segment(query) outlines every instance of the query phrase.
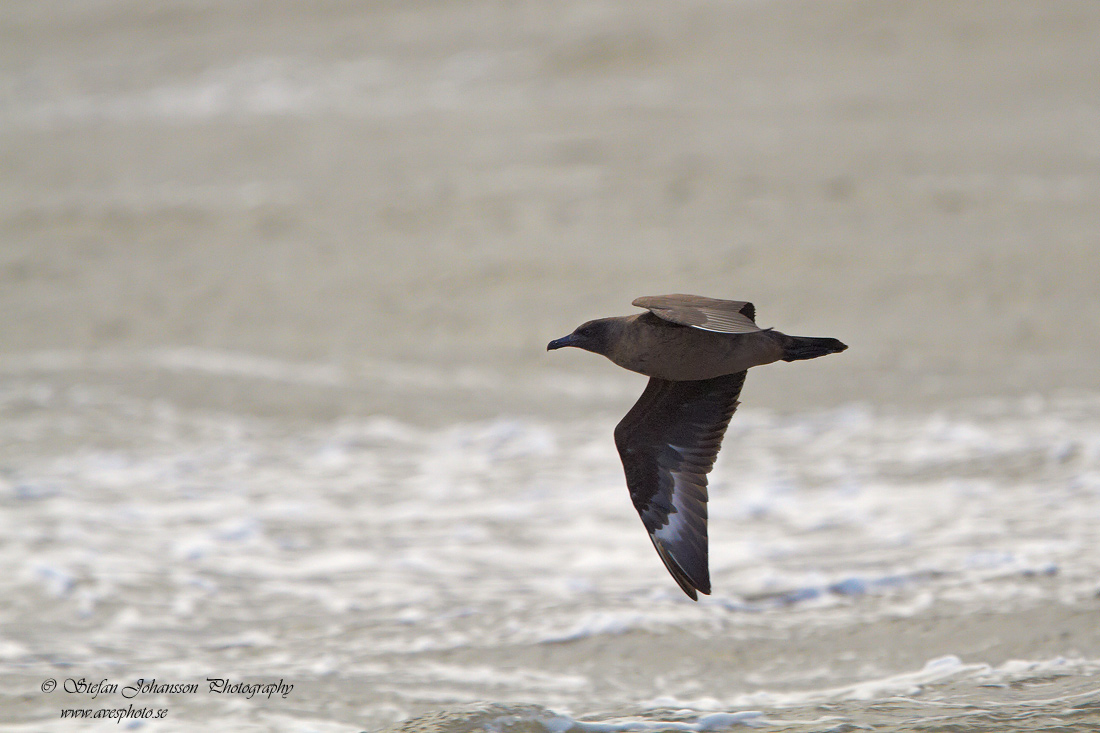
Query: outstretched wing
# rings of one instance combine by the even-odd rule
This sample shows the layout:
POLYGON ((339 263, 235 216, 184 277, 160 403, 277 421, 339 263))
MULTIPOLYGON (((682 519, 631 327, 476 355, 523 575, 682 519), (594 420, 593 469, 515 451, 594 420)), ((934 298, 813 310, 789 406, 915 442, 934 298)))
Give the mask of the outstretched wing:
POLYGON ((740 301, 730 301, 683 294, 640 297, 633 301, 633 305, 647 309, 664 320, 681 325, 722 333, 748 333, 762 330, 755 323, 755 309, 752 303, 740 301))
POLYGON ((615 429, 615 441, 622 460, 631 497, 657 551, 669 572, 688 596, 697 601, 697 592, 710 593, 707 532, 707 475, 712 468, 731 417, 736 409, 746 373, 742 372, 706 380, 676 382, 652 377, 640 398, 615 429))

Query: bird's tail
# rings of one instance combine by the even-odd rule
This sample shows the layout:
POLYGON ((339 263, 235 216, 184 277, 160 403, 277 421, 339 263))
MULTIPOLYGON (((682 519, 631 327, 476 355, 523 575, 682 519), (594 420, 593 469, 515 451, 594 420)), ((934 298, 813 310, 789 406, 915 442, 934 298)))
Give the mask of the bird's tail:
POLYGON ((841 352, 848 348, 845 344, 833 338, 787 336, 787 340, 784 343, 784 353, 782 360, 788 362, 815 358, 829 354, 841 352))

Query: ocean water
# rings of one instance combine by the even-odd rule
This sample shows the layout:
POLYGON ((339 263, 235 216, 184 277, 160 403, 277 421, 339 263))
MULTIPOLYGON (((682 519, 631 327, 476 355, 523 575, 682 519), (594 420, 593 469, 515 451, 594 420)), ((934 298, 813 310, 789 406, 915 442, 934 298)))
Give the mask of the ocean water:
POLYGON ((543 733, 645 731, 1089 731, 1100 728, 1100 249, 1100 11, 1094 2, 823 3, 816 0, 532 3, 65 0, 0 5, 0 651, 0 731, 466 731, 543 733), (628 313, 634 297, 671 291, 755 301, 761 325, 848 342, 844 355, 752 370, 711 480, 711 595, 693 604, 667 575, 630 503, 611 432, 645 383, 590 354, 544 350, 587 318, 628 313))
MULTIPOLYGON (((30 364, 6 364, 0 400, 0 444, 4 445, 0 566, 6 730, 69 730, 74 722, 55 718, 81 694, 37 694, 44 678, 207 684, 207 677, 294 684, 288 698, 256 699, 194 695, 146 696, 171 710, 167 721, 128 721, 134 729, 183 730, 231 719, 240 730, 532 730, 875 730, 1084 730, 1100 721, 1095 619, 1100 588, 1100 399, 983 401, 924 414, 898 413, 857 404, 784 415, 745 404, 732 423, 711 483, 710 522, 713 595, 691 603, 666 575, 630 503, 610 433, 617 416, 600 412, 576 420, 514 415, 428 428, 381 414, 292 429, 277 420, 179 408, 163 401, 127 397, 111 387, 73 384, 57 354, 30 364)), ((249 379, 270 380, 325 372, 320 367, 268 362, 249 379)), ((209 352, 193 364, 230 366, 240 379, 240 356, 209 352)), ((130 704, 108 693, 84 705, 130 704)))

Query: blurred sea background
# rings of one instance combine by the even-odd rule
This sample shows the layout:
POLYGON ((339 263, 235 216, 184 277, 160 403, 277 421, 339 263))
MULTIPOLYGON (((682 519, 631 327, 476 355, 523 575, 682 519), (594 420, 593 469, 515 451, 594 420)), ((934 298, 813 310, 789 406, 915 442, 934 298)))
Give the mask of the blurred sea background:
POLYGON ((1100 726, 1100 11, 1096 2, 605 1, 11 0, 0 8, 0 731, 192 730, 201 725, 239 731, 712 731, 1088 731, 1100 726), (844 355, 752 370, 711 481, 711 596, 692 604, 666 575, 630 503, 610 432, 646 382, 591 354, 543 350, 587 318, 630 313, 633 297, 673 291, 755 301, 760 325, 848 342, 844 355), (200 694, 82 695, 63 691, 66 679, 200 683, 200 694), (131 703, 170 710, 165 720, 62 721, 62 708, 120 708, 131 703), (205 678, 294 684, 287 698, 207 694, 205 678))

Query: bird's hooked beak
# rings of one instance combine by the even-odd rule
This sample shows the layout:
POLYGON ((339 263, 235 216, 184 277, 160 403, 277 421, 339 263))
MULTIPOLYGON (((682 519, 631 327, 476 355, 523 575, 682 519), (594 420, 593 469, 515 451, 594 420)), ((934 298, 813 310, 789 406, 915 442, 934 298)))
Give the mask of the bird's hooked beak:
POLYGON ((549 342, 547 346, 547 351, 559 349, 565 347, 573 346, 574 344, 575 334, 571 334, 549 342))

